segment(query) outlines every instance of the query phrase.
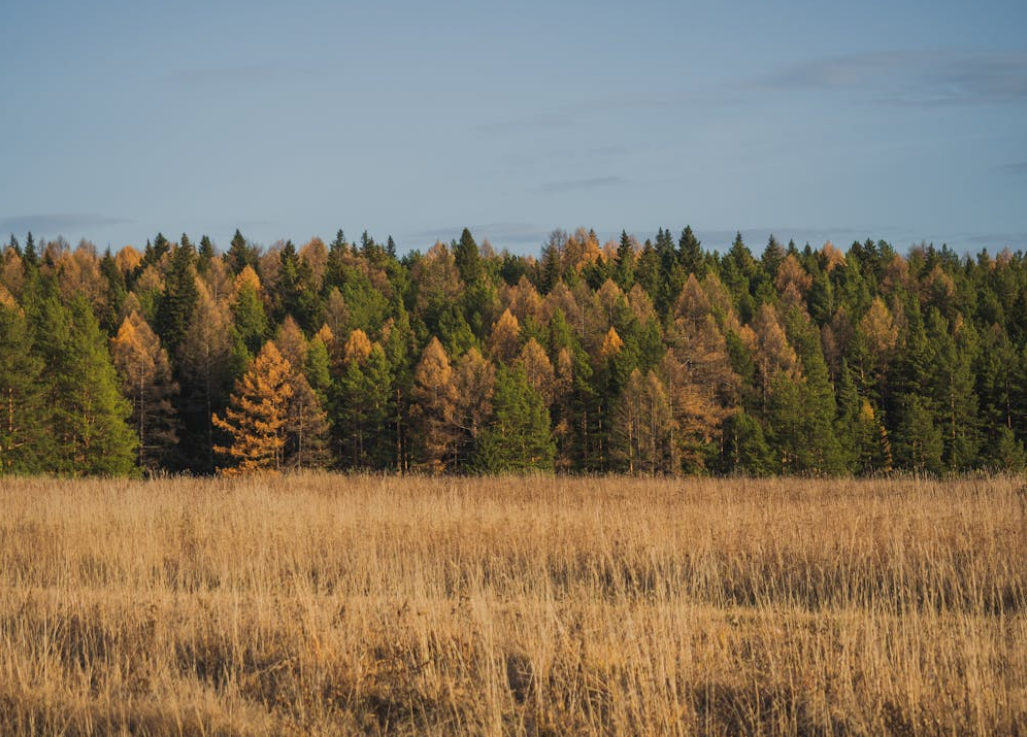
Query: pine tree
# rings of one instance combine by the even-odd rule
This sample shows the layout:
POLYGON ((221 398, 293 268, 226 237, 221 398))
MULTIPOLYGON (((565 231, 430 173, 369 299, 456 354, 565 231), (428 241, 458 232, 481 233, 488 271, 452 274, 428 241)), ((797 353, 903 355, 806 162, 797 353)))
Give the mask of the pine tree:
POLYGON ((756 476, 766 476, 775 473, 779 467, 767 442, 759 421, 743 409, 732 415, 727 421, 725 431, 725 440, 721 466, 723 472, 756 476))
POLYGON ((33 340, 26 320, 20 309, 0 303, 0 374, 0 475, 35 473, 46 470, 48 434, 42 420, 44 413, 42 385, 44 364, 42 359, 33 352, 33 340))
POLYGON ((52 440, 48 469, 61 475, 120 475, 132 473, 135 469, 137 439, 127 422, 131 411, 129 403, 120 395, 120 383, 98 323, 85 298, 77 295, 66 308, 51 287, 34 305, 33 326, 36 335, 47 337, 35 344, 48 369, 44 392, 44 423, 52 440))
POLYGON ((391 454, 388 429, 391 417, 392 381, 384 349, 377 343, 372 344, 364 332, 358 328, 352 332, 345 345, 341 372, 339 376, 333 412, 337 436, 341 447, 341 456, 348 467, 358 468, 381 467, 387 464, 391 454))
POLYGON ((111 344, 112 358, 122 380, 122 392, 132 405, 131 421, 139 440, 138 451, 139 466, 152 472, 163 466, 178 440, 176 431, 177 419, 170 398, 178 393, 179 387, 172 379, 168 357, 157 336, 143 319, 134 310, 126 317, 111 344))
POLYGON ((494 419, 492 424, 481 436, 478 466, 488 473, 521 473, 533 471, 553 471, 556 446, 551 435, 549 413, 542 398, 529 384, 526 376, 520 367, 501 367, 497 372, 495 392, 493 399, 494 419))
POLYGON ((222 473, 279 472, 283 466, 287 435, 288 413, 292 390, 289 380, 290 365, 282 356, 272 341, 268 341, 242 377, 237 382, 224 418, 214 414, 213 425, 226 433, 230 441, 229 446, 215 446, 215 452, 224 457, 225 463, 220 469, 222 473))

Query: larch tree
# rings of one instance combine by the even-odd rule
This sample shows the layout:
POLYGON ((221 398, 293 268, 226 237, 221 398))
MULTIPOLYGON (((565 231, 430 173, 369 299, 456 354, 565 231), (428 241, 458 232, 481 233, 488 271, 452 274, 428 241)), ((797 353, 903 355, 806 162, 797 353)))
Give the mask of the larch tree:
POLYGON ((203 280, 197 279, 197 301, 190 322, 178 351, 178 362, 181 390, 179 405, 183 429, 180 447, 187 468, 204 473, 213 473, 215 466, 213 414, 224 411, 224 402, 232 385, 233 351, 230 314, 226 305, 213 299, 203 280))
POLYGON ((645 376, 636 368, 631 374, 614 410, 611 455, 630 474, 666 474, 677 472, 676 451, 674 441, 674 420, 671 401, 666 388, 655 372, 649 371, 645 376))
POLYGON ((308 344, 295 320, 289 316, 280 329, 275 344, 284 360, 288 363, 287 383, 290 388, 286 419, 286 444, 283 450, 283 466, 292 469, 316 468, 327 467, 330 463, 329 440, 330 428, 327 415, 321 400, 311 385, 306 374, 306 368, 309 351, 308 344))
POLYGON ((122 392, 132 405, 131 421, 139 440, 138 457, 139 466, 152 472, 164 466, 178 439, 176 430, 177 418, 171 399, 179 390, 178 384, 173 381, 168 357, 157 336, 141 316, 133 311, 122 323, 117 334, 111 341, 112 358, 122 380, 122 392))
POLYGON ((289 403, 292 396, 292 388, 289 382, 290 364, 282 356, 273 342, 268 341, 242 377, 238 380, 223 418, 214 414, 213 425, 227 434, 230 442, 227 446, 216 446, 215 451, 227 461, 220 469, 222 473, 278 472, 283 467, 289 420, 289 403))
POLYGON ((455 396, 454 421, 459 437, 457 445, 457 463, 467 463, 475 457, 480 436, 485 431, 491 416, 496 373, 494 365, 475 348, 472 348, 457 361, 453 373, 455 396))
POLYGON ((720 452, 719 444, 724 422, 737 407, 740 389, 740 379, 732 367, 726 339, 720 330, 705 292, 693 275, 689 277, 676 304, 674 321, 667 331, 667 338, 670 348, 661 363, 661 369, 672 404, 678 440, 678 455, 687 470, 698 472, 708 470, 711 462, 720 452))
POLYGON ((445 350, 437 338, 433 337, 425 349, 415 369, 412 393, 413 406, 411 410, 412 417, 418 429, 420 464, 425 468, 434 472, 444 471, 451 459, 459 436, 455 429, 456 394, 451 363, 445 350))
POLYGON ((520 341, 521 327, 516 317, 507 308, 492 328, 490 340, 490 354, 493 360, 498 363, 507 364, 512 363, 520 351, 520 341))
POLYGON ((541 344, 534 338, 530 338, 521 351, 515 363, 522 367, 530 384, 540 395, 547 406, 553 405, 555 399, 556 379, 555 369, 541 344))

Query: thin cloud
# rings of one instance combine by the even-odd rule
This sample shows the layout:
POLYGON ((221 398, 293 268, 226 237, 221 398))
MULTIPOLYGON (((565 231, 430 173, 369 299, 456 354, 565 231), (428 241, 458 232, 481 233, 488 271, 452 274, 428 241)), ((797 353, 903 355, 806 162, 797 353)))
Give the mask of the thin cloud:
POLYGON ((1012 53, 945 51, 941 52, 903 52, 858 54, 808 60, 746 82, 744 87, 748 89, 805 90, 837 91, 862 93, 868 101, 884 104, 924 107, 1027 103, 1027 52, 1012 53))
POLYGON ((550 182, 531 190, 537 193, 550 194, 564 193, 574 191, 589 190, 606 187, 627 185, 628 181, 620 176, 598 177, 550 182))
POLYGON ((947 243, 951 246, 963 244, 986 249, 996 253, 1004 248, 1022 249, 1027 247, 1027 232, 1011 232, 1009 233, 975 234, 954 234, 947 237, 937 237, 925 240, 936 243, 947 243))
POLYGON ((1014 162, 1005 164, 999 167, 999 170, 1003 172, 1014 176, 1027 177, 1027 161, 1023 161, 1021 162, 1014 162))
POLYGON ((48 213, 13 216, 0 219, 0 231, 9 231, 13 232, 32 231, 36 233, 51 233, 58 234, 77 233, 84 230, 131 223, 132 221, 124 218, 107 216, 99 213, 70 213, 48 213))
MULTIPOLYGON (((514 247, 520 250, 526 247, 540 247, 546 240, 552 229, 530 222, 516 221, 477 224, 466 226, 479 243, 488 240, 497 248, 514 247)), ((410 235, 405 239, 422 243, 440 241, 446 242, 459 238, 465 225, 457 225, 419 231, 410 235)))

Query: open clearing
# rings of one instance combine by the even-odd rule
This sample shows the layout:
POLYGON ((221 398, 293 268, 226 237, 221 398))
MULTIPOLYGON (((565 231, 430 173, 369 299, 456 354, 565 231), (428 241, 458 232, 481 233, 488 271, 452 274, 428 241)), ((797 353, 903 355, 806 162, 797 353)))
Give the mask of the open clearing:
POLYGON ((0 483, 0 735, 520 734, 1027 735, 1027 501, 1020 478, 900 481, 397 478, 310 475, 236 480, 84 481, 10 480, 0 483))

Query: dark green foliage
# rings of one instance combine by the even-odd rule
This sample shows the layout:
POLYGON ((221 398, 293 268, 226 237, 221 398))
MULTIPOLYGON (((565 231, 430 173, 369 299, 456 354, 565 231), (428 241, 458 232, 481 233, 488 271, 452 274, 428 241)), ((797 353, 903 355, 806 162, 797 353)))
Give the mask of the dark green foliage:
POLYGON ((225 261, 233 274, 239 274, 247 265, 258 271, 259 251, 256 247, 249 244, 237 228, 233 237, 228 251, 225 255, 225 261))
POLYGON ((493 402, 494 418, 492 425, 483 433, 480 441, 477 463, 478 469, 490 473, 522 473, 534 471, 552 471, 554 467, 555 444, 551 435, 549 411, 541 397, 529 384, 521 367, 501 367, 497 373, 493 402))
POLYGON ((766 440, 762 427, 756 419, 741 409, 727 420, 724 435, 724 448, 721 461, 721 467, 723 472, 757 476, 768 476, 778 471, 779 466, 766 440))
POLYGON ((470 287, 476 285, 483 275, 481 260, 478 246, 468 229, 464 228, 459 241, 453 244, 453 255, 462 280, 466 286, 470 287))
POLYGON ((128 474, 134 472, 137 440, 127 422, 131 411, 130 405, 120 393, 118 379, 106 345, 106 339, 84 296, 76 296, 67 307, 63 305, 55 293, 44 292, 33 307, 33 325, 36 335, 46 335, 46 340, 37 342, 38 354, 47 366, 41 424, 46 428, 48 448, 46 470, 57 474, 75 476, 128 474))
POLYGON ((198 298, 198 291, 196 285, 196 266, 197 254, 187 236, 183 234, 180 244, 172 253, 171 262, 165 277, 165 289, 158 306, 156 324, 157 332, 165 348, 173 355, 181 343, 188 327, 198 298))
POLYGON ((43 422, 46 410, 43 401, 43 378, 44 360, 33 351, 33 340, 26 320, 19 310, 9 308, 0 304, 0 414, 0 475, 37 473, 47 469, 50 440, 48 429, 43 422))

